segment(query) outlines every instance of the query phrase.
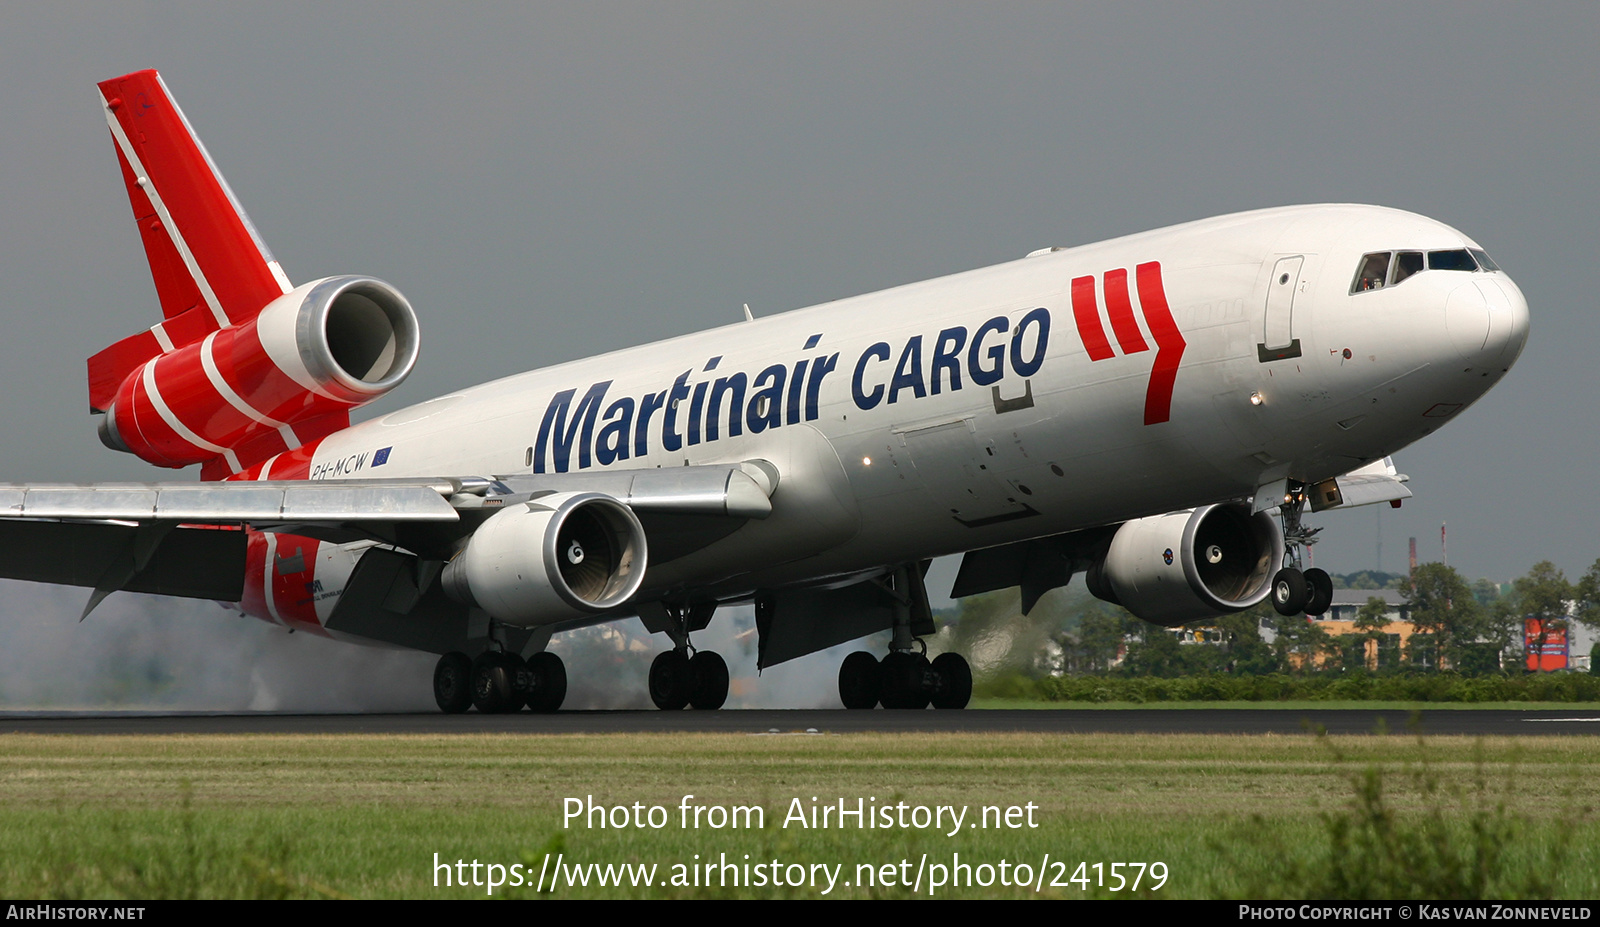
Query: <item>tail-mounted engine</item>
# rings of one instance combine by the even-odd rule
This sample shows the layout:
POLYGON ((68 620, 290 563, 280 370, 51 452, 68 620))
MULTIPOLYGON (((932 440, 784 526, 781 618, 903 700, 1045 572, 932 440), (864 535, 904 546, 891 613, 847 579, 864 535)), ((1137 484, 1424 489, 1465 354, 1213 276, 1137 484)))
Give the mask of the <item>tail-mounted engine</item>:
POLYGON ((338 276, 307 283, 271 301, 251 320, 222 328, 197 341, 151 359, 127 374, 106 407, 99 433, 104 444, 161 466, 176 467, 222 459, 230 472, 329 432, 332 428, 311 428, 316 434, 295 434, 295 426, 336 414, 342 423, 348 410, 376 400, 404 380, 416 361, 420 333, 412 306, 391 285, 370 277, 338 276))
POLYGON ((446 593, 458 601, 479 607, 507 625, 530 627, 603 612, 625 604, 640 588, 646 565, 646 541, 642 527, 630 508, 611 496, 590 492, 551 494, 506 509, 490 517, 470 537, 465 548, 445 567, 442 579, 446 593))
POLYGON ((1090 569, 1086 577, 1089 590, 1099 598, 1122 606, 1144 621, 1171 627, 1252 607, 1267 598, 1274 573, 1282 565, 1285 549, 1281 531, 1267 512, 1252 514, 1248 505, 1224 503, 1126 522, 1117 530, 1104 557, 1090 569))

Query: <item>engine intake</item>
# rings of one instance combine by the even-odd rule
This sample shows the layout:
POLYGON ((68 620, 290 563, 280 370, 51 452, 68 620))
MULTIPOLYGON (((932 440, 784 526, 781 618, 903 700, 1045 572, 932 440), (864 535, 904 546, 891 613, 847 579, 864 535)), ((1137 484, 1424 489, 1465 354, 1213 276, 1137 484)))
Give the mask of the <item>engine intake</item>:
POLYGON ((1086 578, 1089 590, 1101 599, 1122 605, 1136 616, 1155 625, 1175 626, 1252 607, 1268 597, 1272 576, 1282 563, 1285 549, 1281 532, 1271 516, 1264 512, 1252 514, 1247 504, 1222 504, 1129 521, 1117 530, 1104 557, 1093 566, 1086 578))
POLYGON ((599 613, 624 605, 638 590, 643 579, 647 556, 644 531, 631 509, 611 496, 593 492, 552 494, 500 511, 483 523, 470 537, 466 547, 446 567, 442 577, 446 593, 458 601, 477 606, 507 624, 528 627, 599 613))
POLYGON ((290 312, 268 316, 284 300, 291 300, 299 290, 268 306, 260 317, 263 327, 262 342, 283 370, 315 391, 319 388, 357 405, 380 397, 405 379, 414 365, 419 349, 418 325, 410 305, 397 290, 377 279, 347 276, 327 278, 304 287, 307 293, 290 312), (298 355, 298 365, 281 355, 291 344, 298 355))

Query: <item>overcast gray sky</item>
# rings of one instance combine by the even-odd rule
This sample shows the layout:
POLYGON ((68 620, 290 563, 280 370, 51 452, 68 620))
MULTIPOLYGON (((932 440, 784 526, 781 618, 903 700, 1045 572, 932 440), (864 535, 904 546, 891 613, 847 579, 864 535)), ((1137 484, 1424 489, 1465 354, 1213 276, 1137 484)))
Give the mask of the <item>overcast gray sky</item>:
POLYGON ((836 4, 379 4, 14 4, 0 16, 0 76, 8 88, 0 137, 0 424, 0 479, 45 481, 171 477, 99 446, 85 396, 84 358, 160 318, 93 84, 139 67, 159 68, 285 269, 296 282, 334 273, 370 273, 395 283, 417 307, 425 336, 418 370, 378 411, 524 369, 729 322, 747 301, 760 315, 1014 258, 1043 245, 1080 243, 1221 213, 1288 203, 1353 200, 1412 209, 1457 226, 1481 241, 1526 292, 1533 316, 1529 347, 1507 380, 1459 420, 1396 457, 1418 497, 1380 521, 1373 509, 1330 516, 1315 562, 1332 571, 1404 567, 1408 535, 1436 560, 1440 521, 1450 522, 1450 561, 1472 577, 1513 578, 1544 558, 1576 575, 1600 555, 1593 533, 1596 152, 1600 150, 1600 15, 1593 4, 1041 5, 836 4))

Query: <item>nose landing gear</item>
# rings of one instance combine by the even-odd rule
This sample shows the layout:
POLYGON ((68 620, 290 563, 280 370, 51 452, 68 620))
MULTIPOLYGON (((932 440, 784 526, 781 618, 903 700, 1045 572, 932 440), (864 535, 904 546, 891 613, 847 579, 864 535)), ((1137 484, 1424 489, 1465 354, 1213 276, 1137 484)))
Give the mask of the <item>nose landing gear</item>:
POLYGON ((1331 604, 1333 590, 1331 576, 1320 568, 1301 569, 1303 552, 1313 545, 1321 528, 1310 528, 1301 523, 1306 503, 1305 487, 1301 484, 1291 484, 1290 490, 1281 508, 1286 565, 1276 572, 1272 581, 1271 598, 1274 609, 1281 615, 1288 617, 1300 614, 1319 616, 1326 613, 1331 604))

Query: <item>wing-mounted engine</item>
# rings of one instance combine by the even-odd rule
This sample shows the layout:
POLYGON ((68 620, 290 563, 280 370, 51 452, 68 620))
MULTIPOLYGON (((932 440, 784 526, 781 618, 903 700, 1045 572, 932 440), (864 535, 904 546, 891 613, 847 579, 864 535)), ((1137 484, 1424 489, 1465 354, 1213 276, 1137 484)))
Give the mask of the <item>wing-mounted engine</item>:
POLYGON ((1104 555, 1085 576, 1089 590, 1099 598, 1123 606, 1139 618, 1155 624, 1174 626, 1244 609, 1262 602, 1269 595, 1272 577, 1283 561, 1285 549, 1281 531, 1267 512, 1252 514, 1248 505, 1226 503, 1139 519, 1121 525, 1104 555))
POLYGON ((349 410, 378 399, 405 379, 416 361, 419 343, 418 323, 409 302, 389 284, 366 276, 337 276, 307 283, 273 300, 248 321, 218 329, 202 339, 149 360, 128 373, 105 408, 99 436, 108 447, 129 452, 159 466, 178 467, 222 459, 231 471, 321 436, 331 429, 318 427, 333 415, 341 428, 349 410))
POLYGON ((604 612, 627 603, 643 582, 647 556, 645 534, 631 508, 616 499, 598 492, 554 493, 512 506, 491 516, 472 533, 464 549, 445 567, 442 579, 446 593, 458 601, 479 607, 504 623, 525 628, 604 612))

